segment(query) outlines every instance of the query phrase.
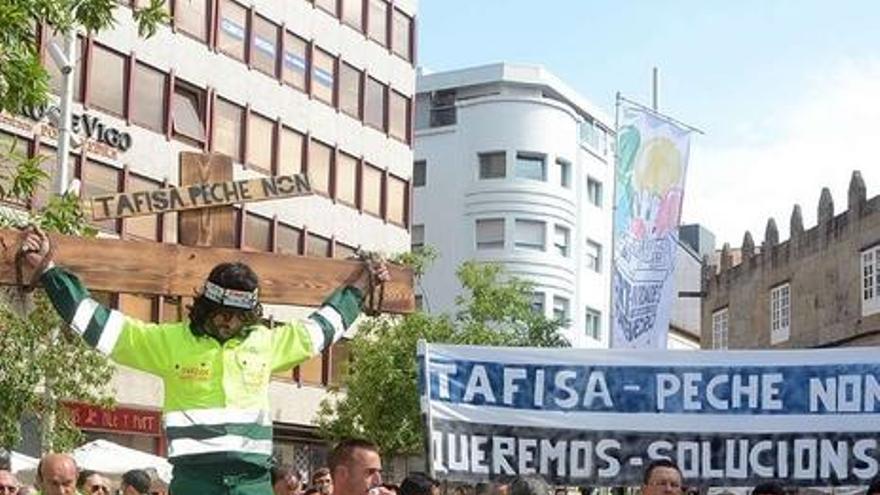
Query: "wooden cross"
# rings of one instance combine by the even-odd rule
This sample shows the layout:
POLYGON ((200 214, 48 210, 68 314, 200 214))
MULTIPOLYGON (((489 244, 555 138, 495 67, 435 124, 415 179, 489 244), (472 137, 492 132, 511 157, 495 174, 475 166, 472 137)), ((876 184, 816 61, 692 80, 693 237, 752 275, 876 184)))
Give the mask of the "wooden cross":
MULTIPOLYGON (((337 287, 355 280, 363 268, 363 262, 260 252, 246 252, 234 248, 234 207, 220 206, 178 212, 178 244, 86 238, 49 234, 55 249, 55 262, 73 270, 91 290, 167 296, 192 297, 201 286, 212 268, 220 262, 241 261, 252 267, 260 278, 260 300, 265 303, 307 306, 318 306, 337 287)), ((232 161, 225 155, 183 152, 180 157, 181 185, 232 181, 232 161)), ((381 310, 390 313, 408 313, 415 310, 412 270, 397 266, 390 266, 392 280, 386 284, 381 310)), ((20 235, 18 231, 0 229, 0 285, 14 285, 16 281, 15 261, 20 235)))

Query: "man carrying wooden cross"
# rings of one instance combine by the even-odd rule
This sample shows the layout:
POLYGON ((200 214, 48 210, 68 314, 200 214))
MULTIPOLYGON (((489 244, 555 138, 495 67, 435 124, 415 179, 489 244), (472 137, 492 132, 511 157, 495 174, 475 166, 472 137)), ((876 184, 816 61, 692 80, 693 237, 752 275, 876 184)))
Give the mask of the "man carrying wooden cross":
MULTIPOLYGON (((244 263, 221 263, 213 269, 190 309, 189 321, 159 324, 142 322, 100 305, 71 272, 49 262, 40 279, 57 312, 88 343, 118 363, 156 375, 165 382, 164 421, 169 444, 168 457, 174 466, 171 492, 177 495, 225 494, 232 495, 271 495, 270 470, 272 427, 268 398, 268 387, 272 373, 290 369, 317 354, 337 340, 359 315, 366 288, 390 280, 388 268, 381 262, 369 263, 354 284, 338 288, 306 319, 268 328, 262 324, 258 276, 244 263)), ((41 230, 26 232, 21 248, 29 265, 34 269, 46 266, 45 258, 51 255, 49 239, 41 230)))

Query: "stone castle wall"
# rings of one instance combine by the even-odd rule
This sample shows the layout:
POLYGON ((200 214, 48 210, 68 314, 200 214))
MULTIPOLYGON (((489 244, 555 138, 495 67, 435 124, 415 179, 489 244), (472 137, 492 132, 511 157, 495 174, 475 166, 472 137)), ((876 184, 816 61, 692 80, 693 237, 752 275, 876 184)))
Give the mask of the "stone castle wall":
POLYGON ((829 189, 823 189, 818 208, 818 225, 804 231, 800 208, 795 206, 790 219, 790 239, 780 243, 775 222, 772 218, 768 221, 763 243, 757 253, 750 232, 744 235, 741 263, 733 265, 728 244, 722 250, 719 266, 704 264, 703 283, 704 296, 701 308, 703 348, 712 348, 712 314, 727 306, 729 319, 728 348, 771 348, 770 331, 770 292, 773 287, 788 282, 791 288, 791 327, 789 339, 772 347, 779 348, 796 348, 847 345, 880 345, 880 312, 862 318, 862 281, 861 252, 880 243, 880 195, 867 201, 861 173, 855 171, 850 182, 847 210, 835 216, 829 189))

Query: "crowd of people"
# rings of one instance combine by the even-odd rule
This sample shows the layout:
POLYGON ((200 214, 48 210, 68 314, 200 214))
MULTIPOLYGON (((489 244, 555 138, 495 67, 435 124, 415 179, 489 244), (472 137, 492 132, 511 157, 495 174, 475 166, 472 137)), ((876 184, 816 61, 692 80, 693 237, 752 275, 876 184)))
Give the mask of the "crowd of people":
MULTIPOLYGON (((289 465, 275 462, 271 470, 272 492, 263 495, 440 495, 441 491, 455 495, 559 495, 567 493, 567 488, 553 486, 539 476, 521 476, 502 483, 478 483, 474 485, 449 485, 420 472, 409 473, 398 485, 383 479, 381 460, 377 446, 369 441, 350 439, 340 442, 331 453, 327 467, 316 469, 309 477, 289 465)), ((91 470, 79 469, 73 457, 67 454, 46 454, 38 463, 35 485, 22 485, 7 465, 0 465, 0 495, 173 495, 166 484, 145 470, 133 469, 124 473, 116 484, 110 476, 91 470)), ((685 495, 693 492, 685 487, 681 469, 671 460, 662 459, 651 462, 645 469, 639 495, 685 495)), ((755 486, 750 495, 793 495, 797 492, 778 481, 768 481, 755 486)), ((231 484, 223 495, 236 495, 259 492, 231 484)), ((864 495, 880 495, 880 477, 871 483, 864 495)))
MULTIPOLYGON (((329 466, 315 470, 309 478, 289 465, 274 462, 271 472, 272 492, 263 495, 438 495, 438 481, 420 473, 414 473, 408 476, 399 484, 383 483, 381 463, 378 448, 370 442, 352 439, 340 442, 329 457, 329 466)), ((0 464, 0 495, 171 495, 168 485, 146 470, 134 469, 127 471, 115 482, 113 476, 93 470, 80 469, 71 454, 53 453, 42 457, 36 469, 34 485, 22 484, 9 466, 0 464)), ((259 491, 248 491, 246 486, 231 483, 226 493, 233 495, 244 493, 263 493, 259 491)))
POLYGON ((44 456, 38 464, 33 485, 21 483, 9 466, 0 466, 0 495, 114 495, 168 495, 167 486, 158 478, 141 469, 133 469, 123 473, 118 482, 114 482, 111 476, 87 469, 79 469, 73 457, 67 454, 52 453, 44 456))

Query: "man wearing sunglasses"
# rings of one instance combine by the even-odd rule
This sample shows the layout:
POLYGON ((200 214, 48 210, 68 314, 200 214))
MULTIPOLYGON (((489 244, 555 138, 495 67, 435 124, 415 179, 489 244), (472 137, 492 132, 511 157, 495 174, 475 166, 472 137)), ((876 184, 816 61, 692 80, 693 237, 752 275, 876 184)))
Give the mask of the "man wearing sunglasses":
POLYGON ((99 495, 110 495, 112 492, 111 483, 109 479, 94 471, 85 469, 80 471, 78 478, 77 485, 78 491, 84 495, 94 494, 99 495))
POLYGON ((0 469, 0 494, 5 495, 15 495, 18 493, 20 486, 19 482, 12 472, 4 469, 0 469))
POLYGON ((25 233, 21 249, 32 270, 46 265, 41 281, 57 312, 85 341, 118 363, 156 375, 164 380, 164 419, 168 441, 168 458, 174 466, 170 492, 176 495, 242 495, 271 494, 272 419, 269 408, 268 390, 272 373, 290 369, 316 355, 340 338, 360 313, 366 289, 389 280, 390 276, 384 262, 369 263, 357 279, 333 292, 319 309, 306 318, 269 328, 263 323, 257 274, 244 263, 222 263, 213 268, 189 311, 189 321, 157 324, 143 322, 106 308, 92 298, 74 274, 45 260, 51 254, 48 237, 37 228, 25 233))

